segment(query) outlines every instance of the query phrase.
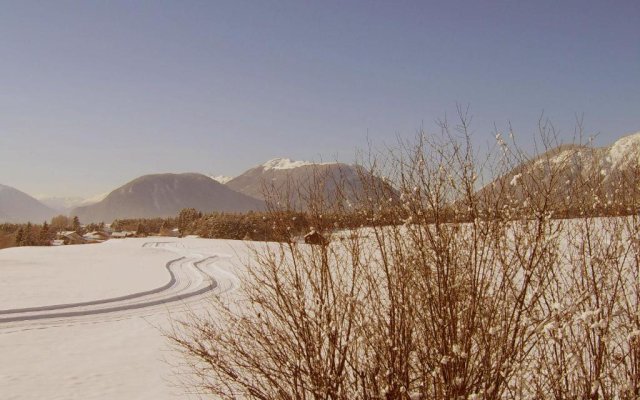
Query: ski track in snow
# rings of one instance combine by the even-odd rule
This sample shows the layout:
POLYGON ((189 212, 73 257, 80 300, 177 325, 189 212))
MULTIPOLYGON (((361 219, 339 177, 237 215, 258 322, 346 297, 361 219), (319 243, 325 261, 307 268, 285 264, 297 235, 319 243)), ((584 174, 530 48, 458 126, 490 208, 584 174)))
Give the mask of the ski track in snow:
POLYGON ((180 257, 170 261, 165 265, 171 277, 167 284, 154 289, 111 298, 82 302, 13 309, 0 310, 0 331, 7 330, 11 331, 31 329, 40 329, 73 323, 95 323, 138 316, 146 316, 180 307, 182 308, 198 302, 211 290, 221 294, 232 290, 238 285, 234 275, 217 267, 215 262, 223 256, 209 254, 205 255, 196 253, 196 249, 190 249, 177 242, 147 242, 142 246, 161 248, 177 253, 180 257))

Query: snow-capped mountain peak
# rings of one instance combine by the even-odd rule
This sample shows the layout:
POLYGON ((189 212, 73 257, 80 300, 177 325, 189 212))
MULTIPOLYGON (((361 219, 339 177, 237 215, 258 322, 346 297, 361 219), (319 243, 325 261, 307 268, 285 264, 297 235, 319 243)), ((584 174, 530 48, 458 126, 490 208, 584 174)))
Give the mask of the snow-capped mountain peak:
POLYGON ((234 178, 232 177, 222 175, 212 176, 214 175, 209 175, 210 178, 222 184, 226 184, 228 182, 234 178))
POLYGON ((42 195, 35 198, 47 206, 57 211, 65 213, 76 207, 89 205, 100 202, 102 200, 110 193, 106 192, 88 198, 76 197, 54 197, 42 195))
POLYGON ((288 158, 275 158, 264 163, 261 167, 266 170, 273 169, 280 170, 293 169, 299 167, 314 165, 323 164, 328 164, 326 163, 315 163, 307 161, 294 161, 288 158))
POLYGON ((615 142, 609 149, 609 160, 614 168, 625 168, 631 165, 640 165, 640 132, 636 132, 636 133, 625 136, 615 142))

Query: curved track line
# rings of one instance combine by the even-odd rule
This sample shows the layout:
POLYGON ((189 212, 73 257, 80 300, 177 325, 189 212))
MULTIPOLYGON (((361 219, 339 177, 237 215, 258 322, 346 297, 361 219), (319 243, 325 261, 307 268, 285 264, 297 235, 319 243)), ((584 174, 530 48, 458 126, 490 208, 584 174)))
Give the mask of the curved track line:
MULTIPOLYGON (((170 281, 166 284, 160 287, 146 291, 115 297, 91 301, 43 306, 23 308, 0 310, 0 315, 45 311, 50 311, 59 309, 72 308, 87 306, 104 304, 108 303, 133 299, 158 293, 167 290, 177 283, 175 274, 171 269, 172 264, 187 258, 183 256, 177 259, 167 262, 165 266, 170 275, 170 281)), ((4 321, 0 318, 0 322, 4 321)))
MULTIPOLYGON (((201 263, 212 264, 219 256, 205 256, 198 254, 191 254, 169 261, 165 266, 170 274, 170 282, 160 287, 149 290, 111 298, 74 303, 16 309, 0 310, 0 315, 9 315, 0 319, 0 325, 5 323, 34 321, 50 319, 62 319, 94 315, 141 309, 188 299, 205 293, 219 287, 218 282, 208 273, 201 268, 201 263), (199 273, 196 274, 188 273, 191 268, 199 273), (86 307, 89 309, 77 310, 82 307, 86 307), (190 290, 193 285, 196 290, 190 290), (182 287, 183 281, 187 285, 182 287), (99 306, 110 305, 106 307, 99 306)), ((186 249, 175 242, 149 242, 142 245, 146 247, 171 248, 182 250, 186 249)))
POLYGON ((82 311, 54 313, 48 314, 32 315, 4 318, 0 318, 0 323, 39 320, 43 319, 77 317, 78 316, 94 315, 113 312, 133 310, 142 308, 151 307, 155 305, 163 304, 184 299, 204 293, 213 289, 217 286, 214 282, 212 282, 205 287, 183 295, 176 295, 152 301, 140 303, 128 304, 100 309, 82 311))

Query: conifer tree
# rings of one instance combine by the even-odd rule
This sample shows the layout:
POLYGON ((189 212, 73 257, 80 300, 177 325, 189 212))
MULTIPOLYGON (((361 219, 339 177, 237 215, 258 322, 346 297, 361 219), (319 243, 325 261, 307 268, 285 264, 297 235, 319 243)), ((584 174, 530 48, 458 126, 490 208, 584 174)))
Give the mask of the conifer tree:
POLYGON ((21 226, 16 233, 15 241, 15 245, 18 247, 23 246, 24 234, 24 230, 21 226))
POLYGON ((81 234, 82 234, 81 230, 82 230, 80 222, 78 217, 76 216, 74 216, 72 224, 73 229, 76 233, 81 234))
POLYGON ((145 227, 142 223, 139 223, 137 227, 137 229, 136 234, 139 236, 147 236, 147 231, 145 227))
POLYGON ((46 246, 50 244, 49 240, 50 240, 49 234, 50 236, 49 226, 45 220, 44 222, 41 229, 40 230, 38 241, 39 242, 38 244, 42 246, 46 246))
POLYGON ((30 246, 34 245, 33 228, 32 224, 29 221, 26 226, 24 233, 23 240, 23 246, 30 246))
POLYGON ((178 216, 178 227, 181 235, 185 235, 188 227, 193 222, 201 218, 202 218, 202 213, 198 211, 194 208, 186 208, 181 210, 178 216))

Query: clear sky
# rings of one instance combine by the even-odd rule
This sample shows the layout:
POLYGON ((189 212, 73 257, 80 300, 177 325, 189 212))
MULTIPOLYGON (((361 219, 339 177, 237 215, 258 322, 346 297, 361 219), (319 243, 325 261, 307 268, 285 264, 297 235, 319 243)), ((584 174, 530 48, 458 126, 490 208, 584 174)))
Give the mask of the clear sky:
POLYGON ((434 120, 454 113, 456 102, 471 106, 475 143, 490 142, 494 124, 504 128, 509 120, 524 141, 532 135, 542 112, 552 120, 564 138, 571 140, 576 115, 583 115, 587 134, 599 133, 595 143, 605 146, 624 134, 640 131, 640 1, 385 1, 129 1, 13 1, 0 1, 0 182, 34 195, 87 196, 108 191, 142 174, 162 172, 198 172, 235 175, 250 167, 279 156, 305 160, 353 160, 356 148, 364 148, 368 137, 377 146, 393 143, 397 136, 412 137, 420 127, 436 132, 434 120))

